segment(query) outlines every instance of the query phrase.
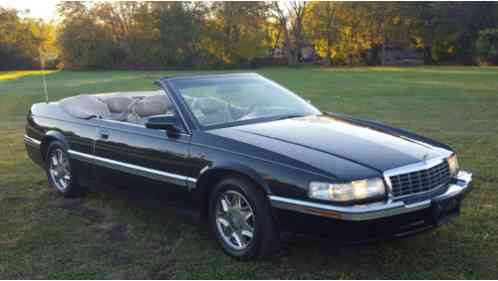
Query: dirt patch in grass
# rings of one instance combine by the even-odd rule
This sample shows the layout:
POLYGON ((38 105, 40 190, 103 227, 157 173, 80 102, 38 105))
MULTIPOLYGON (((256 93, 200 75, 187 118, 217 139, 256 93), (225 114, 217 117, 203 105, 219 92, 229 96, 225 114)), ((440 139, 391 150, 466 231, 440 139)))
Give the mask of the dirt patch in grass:
POLYGON ((150 275, 150 279, 161 280, 171 279, 175 278, 176 274, 175 263, 176 262, 175 258, 170 256, 170 257, 164 259, 161 270, 156 273, 154 273, 150 275))
POLYGON ((127 240, 129 235, 129 228, 127 224, 120 224, 105 222, 102 223, 95 226, 95 229, 100 232, 103 233, 105 239, 110 241, 111 242, 123 242, 127 240))
POLYGON ((13 248, 17 245, 18 239, 11 239, 7 240, 0 240, 0 248, 4 249, 8 249, 13 248))
POLYGON ((124 241, 127 239, 128 235, 127 236, 128 226, 125 224, 116 224, 108 230, 106 234, 108 235, 109 239, 109 240, 119 242, 124 241))
POLYGON ((130 264, 132 261, 132 259, 127 255, 123 253, 117 253, 119 254, 112 255, 111 262, 113 266, 121 266, 130 264))
POLYGON ((68 211, 73 214, 81 217, 90 221, 97 223, 103 222, 106 217, 106 214, 98 209, 90 208, 84 205, 84 201, 81 199, 59 199, 51 204, 53 207, 60 208, 68 211))

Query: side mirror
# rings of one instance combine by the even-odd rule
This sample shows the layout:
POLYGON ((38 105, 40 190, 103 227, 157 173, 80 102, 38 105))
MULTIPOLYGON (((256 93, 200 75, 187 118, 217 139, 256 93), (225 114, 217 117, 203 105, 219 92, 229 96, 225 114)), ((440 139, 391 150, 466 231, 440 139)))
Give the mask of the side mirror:
POLYGON ((176 116, 170 115, 167 116, 162 116, 150 117, 145 124, 146 129, 147 128, 154 129, 160 129, 165 130, 171 133, 177 132, 178 131, 177 124, 177 120, 176 116))

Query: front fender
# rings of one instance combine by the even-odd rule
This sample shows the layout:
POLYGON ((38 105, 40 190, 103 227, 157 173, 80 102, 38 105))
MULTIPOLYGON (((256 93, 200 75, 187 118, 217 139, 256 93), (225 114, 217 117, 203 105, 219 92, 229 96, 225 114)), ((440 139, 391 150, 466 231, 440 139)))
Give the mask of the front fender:
POLYGON ((62 132, 55 130, 50 130, 46 132, 42 138, 40 148, 43 158, 45 158, 46 152, 47 147, 48 149, 48 144, 52 141, 57 141, 61 142, 66 150, 69 149, 69 143, 65 137, 62 132))
POLYGON ((218 165, 211 167, 207 167, 201 171, 197 181, 196 188, 203 188, 207 181, 208 183, 212 178, 220 175, 221 174, 227 175, 232 174, 237 174, 248 177, 250 179, 264 190, 266 194, 271 194, 271 190, 268 184, 260 174, 253 169, 248 166, 238 163, 223 163, 225 164, 218 165))

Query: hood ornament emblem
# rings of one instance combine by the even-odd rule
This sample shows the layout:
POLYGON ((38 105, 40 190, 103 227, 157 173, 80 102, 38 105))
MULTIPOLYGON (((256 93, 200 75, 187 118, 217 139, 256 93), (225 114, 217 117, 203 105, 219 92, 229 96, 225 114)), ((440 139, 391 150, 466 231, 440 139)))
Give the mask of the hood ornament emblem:
POLYGON ((427 163, 429 156, 428 154, 424 154, 423 158, 423 162, 426 163, 427 163))

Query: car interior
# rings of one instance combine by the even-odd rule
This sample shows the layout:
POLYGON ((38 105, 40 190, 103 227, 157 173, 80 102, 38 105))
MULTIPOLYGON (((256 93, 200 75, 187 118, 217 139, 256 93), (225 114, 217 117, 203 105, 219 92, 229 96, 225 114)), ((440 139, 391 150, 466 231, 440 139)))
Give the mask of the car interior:
POLYGON ((83 119, 100 118, 106 120, 111 120, 143 125, 149 117, 160 115, 174 114, 174 109, 167 95, 159 91, 148 91, 146 92, 129 92, 89 95, 85 94, 66 98, 59 101, 59 103, 64 110, 71 115, 77 118, 83 119))
MULTIPOLYGON (((140 92, 127 92, 100 94, 86 94, 65 98, 58 102, 64 110, 74 117, 82 119, 100 118, 106 120, 111 120, 143 125, 149 117, 161 115, 170 115, 174 114, 174 110, 168 96, 160 91, 144 91, 140 92)), ((229 104, 225 101, 215 97, 206 96, 204 97, 191 97, 185 96, 187 102, 198 120, 203 124, 216 124, 234 121, 245 115, 246 111, 241 108, 229 104)))
MULTIPOLYGON (((74 117, 82 119, 100 118, 100 119, 124 122, 135 124, 144 125, 151 116, 174 115, 174 108, 168 96, 161 91, 141 91, 139 92, 123 92, 99 94, 84 94, 63 99, 58 102, 65 111, 74 117)), ((200 124, 206 126, 226 123, 248 119, 288 113, 289 108, 281 106, 276 106, 269 100, 254 102, 247 99, 255 96, 256 91, 248 95, 236 87, 218 86, 214 91, 203 88, 194 93, 184 93, 183 97, 197 120, 200 124)))

